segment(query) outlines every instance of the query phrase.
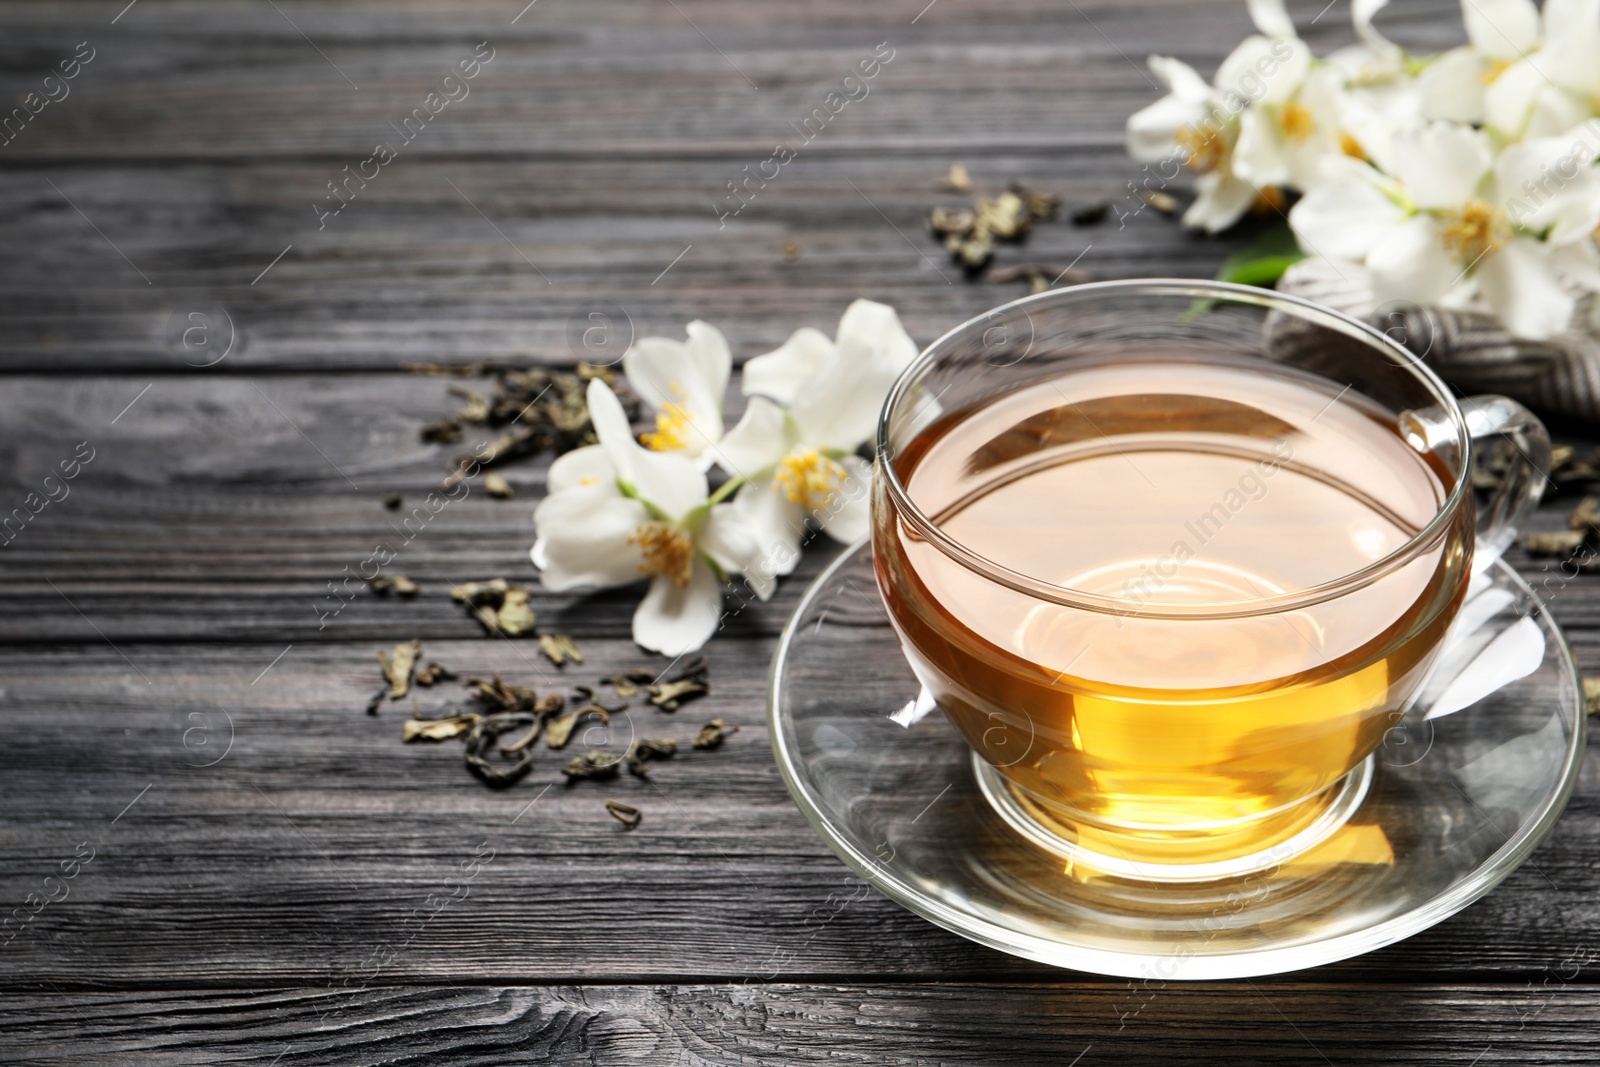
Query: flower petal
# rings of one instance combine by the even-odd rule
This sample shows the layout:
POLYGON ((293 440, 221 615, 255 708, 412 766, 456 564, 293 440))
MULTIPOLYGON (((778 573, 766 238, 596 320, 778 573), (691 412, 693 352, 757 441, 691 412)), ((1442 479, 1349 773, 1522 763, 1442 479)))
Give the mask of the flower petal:
POLYGON ((1252 34, 1221 62, 1214 83, 1224 102, 1235 109, 1242 110, 1246 103, 1269 105, 1281 104, 1291 98, 1309 72, 1312 58, 1309 48, 1296 37, 1272 39, 1252 34))
POLYGON ((1178 148, 1178 132, 1184 129, 1200 130, 1207 121, 1207 110, 1204 106, 1172 94, 1164 97, 1131 115, 1126 124, 1126 150, 1133 159, 1144 162, 1161 161, 1173 155, 1178 148))
MULTIPOLYGON (((660 413, 670 411, 680 417, 673 430, 682 443, 671 449, 698 458, 723 435, 722 410, 726 373, 719 378, 706 366, 709 361, 696 352, 695 346, 661 338, 644 338, 633 345, 623 358, 623 367, 630 385, 646 403, 660 413)), ((702 323, 691 324, 710 329, 702 323)))
POLYGON ((1376 30, 1373 23, 1376 16, 1390 0, 1355 0, 1352 4, 1352 24, 1357 35, 1375 57, 1387 65, 1397 64, 1401 57, 1402 50, 1376 30))
POLYGON ((1540 42, 1541 24, 1539 12, 1531 0, 1462 0, 1462 11, 1468 37, 1478 51, 1494 59, 1513 60, 1536 48, 1540 42))
POLYGON ((1402 223, 1368 253, 1366 260, 1374 292, 1384 299, 1409 301, 1424 305, 1435 304, 1464 273, 1463 268, 1444 247, 1435 220, 1419 214, 1402 223))
POLYGON ((800 547, 805 535, 807 516, 803 506, 790 500, 785 492, 772 480, 748 484, 740 489, 732 502, 747 518, 760 546, 760 556, 753 569, 759 578, 774 578, 792 573, 800 557, 800 547))
POLYGON ((843 486, 830 497, 828 506, 818 511, 816 515, 823 530, 836 540, 849 545, 866 536, 870 529, 870 513, 872 465, 857 455, 840 457, 837 461, 847 472, 848 476, 843 486))
POLYGON ((1247 0, 1248 10, 1252 21, 1260 33, 1270 37, 1291 38, 1296 37, 1295 29, 1282 0, 1247 0))
POLYGON ((1551 262, 1563 279, 1590 292, 1600 292, 1600 246, 1593 241, 1580 241, 1553 249, 1551 253, 1551 262))
POLYGON ((1405 213, 1379 187, 1380 176, 1369 167, 1354 160, 1331 159, 1324 162, 1322 183, 1305 194, 1289 212, 1289 224, 1307 253, 1332 259, 1360 261, 1404 221, 1405 213))
POLYGON ((582 486, 607 485, 615 492, 616 470, 601 445, 590 445, 571 450, 557 457, 550 466, 547 477, 547 495, 582 486))
POLYGON ((665 578, 657 577, 634 614, 632 630, 635 642, 645 648, 669 656, 679 656, 701 648, 717 630, 722 611, 723 585, 704 561, 697 559, 693 566, 689 583, 682 588, 665 578))
POLYGON ((686 332, 688 336, 687 349, 699 366, 701 379, 709 385, 718 402, 717 407, 720 412, 731 372, 732 356, 730 347, 724 335, 715 326, 696 319, 687 325, 686 332))
POLYGON ((1564 290, 1554 267, 1541 243, 1530 238, 1518 237, 1479 264, 1475 273, 1481 295, 1512 334, 1529 339, 1545 339, 1565 329, 1571 321, 1575 299, 1564 290))
POLYGON ((1544 75, 1532 62, 1518 61, 1505 68, 1484 90, 1484 119, 1487 125, 1509 140, 1515 140, 1526 127, 1541 94, 1549 85, 1544 75))
POLYGON ((1215 233, 1226 229, 1242 217, 1259 195, 1257 187, 1224 169, 1202 175, 1195 183, 1199 194, 1181 219, 1185 226, 1215 233))
POLYGON ((1276 124, 1265 111, 1252 108, 1245 111, 1240 117, 1240 128, 1232 159, 1234 171, 1238 177, 1259 187, 1284 185, 1290 180, 1290 171, 1283 142, 1276 124))
POLYGON ((769 599, 777 586, 773 567, 765 559, 765 550, 752 517, 748 512, 731 503, 724 503, 713 507, 699 533, 698 546, 726 572, 743 574, 749 586, 761 600, 769 599))
POLYGON ((618 480, 626 484, 625 491, 631 491, 670 518, 678 519, 705 502, 708 495, 706 476, 695 463, 685 455, 646 450, 635 441, 626 415, 612 390, 599 379, 590 381, 587 396, 589 412, 601 445, 616 471, 618 480))
POLYGON ((1422 113, 1427 119, 1471 123, 1481 122, 1484 116, 1485 74, 1486 68, 1481 55, 1470 47, 1461 47, 1444 52, 1426 65, 1416 79, 1416 88, 1420 97, 1422 113))
POLYGON ((898 376, 917 356, 916 345, 905 332, 892 307, 857 299, 842 317, 833 356, 799 389, 789 409, 803 442, 814 447, 852 451, 872 437, 885 397, 898 376))
POLYGON ((1175 58, 1152 55, 1148 60, 1149 68, 1174 96, 1191 103, 1203 103, 1212 96, 1211 86, 1189 65, 1175 58))
POLYGON ((1550 230, 1547 239, 1552 245, 1562 245, 1587 238, 1600 224, 1600 172, 1591 164, 1596 152, 1596 143, 1579 129, 1578 136, 1537 138, 1506 146, 1495 163, 1495 178, 1501 206, 1515 224, 1534 231, 1550 230))
POLYGON ((1451 123, 1436 122, 1417 130, 1400 132, 1396 137, 1395 148, 1396 175, 1417 205, 1423 208, 1459 208, 1476 194, 1479 185, 1493 158, 1492 147, 1486 135, 1474 129, 1451 123))
POLYGON ((639 549, 627 540, 650 518, 642 503, 596 487, 570 489, 549 495, 540 502, 534 514, 538 537, 529 557, 541 570, 541 581, 545 588, 556 592, 588 587, 602 588, 628 584, 643 579, 639 549))
POLYGON ((820 331, 809 327, 798 329, 779 349, 750 359, 744 364, 742 374, 742 392, 747 395, 761 395, 783 404, 791 402, 797 389, 833 355, 833 341, 820 331))
POLYGON ((794 443, 787 414, 784 409, 764 397, 756 396, 750 399, 746 412, 737 425, 726 434, 716 449, 719 464, 730 476, 756 479, 782 460, 794 443))
POLYGON ((1545 25, 1545 40, 1539 59, 1540 66, 1550 79, 1563 87, 1585 95, 1600 92, 1600 64, 1595 57, 1600 56, 1600 0, 1545 0, 1542 13, 1545 25))

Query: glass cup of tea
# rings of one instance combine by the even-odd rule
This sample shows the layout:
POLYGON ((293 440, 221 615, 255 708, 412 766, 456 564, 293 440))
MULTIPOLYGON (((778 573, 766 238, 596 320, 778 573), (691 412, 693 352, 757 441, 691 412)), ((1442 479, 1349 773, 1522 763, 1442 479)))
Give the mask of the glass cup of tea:
POLYGON ((955 328, 924 351, 892 388, 879 423, 872 538, 877 581, 906 655, 925 690, 971 745, 982 793, 1012 827, 1088 872, 1155 880, 1208 880, 1264 870, 1328 838, 1359 806, 1373 776, 1374 750, 1419 694, 1475 572, 1501 554, 1539 498, 1551 449, 1544 427, 1522 405, 1495 395, 1459 401, 1402 339, 1300 298, 1223 283, 1156 279, 1082 285, 1023 298, 955 328), (1474 505, 1472 456, 1485 448, 1499 451, 1499 486, 1484 508, 1474 505))

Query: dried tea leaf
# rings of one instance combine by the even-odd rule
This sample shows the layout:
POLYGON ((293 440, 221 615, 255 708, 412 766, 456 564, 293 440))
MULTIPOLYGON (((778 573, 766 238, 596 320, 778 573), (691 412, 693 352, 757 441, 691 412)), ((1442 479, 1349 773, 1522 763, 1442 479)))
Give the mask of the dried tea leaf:
POLYGON ((605 803, 606 810, 615 818, 623 824, 625 831, 631 831, 637 828, 642 822, 642 814, 636 807, 613 800, 607 799, 605 803))
POLYGON ((428 688, 439 682, 453 680, 458 677, 456 673, 436 662, 430 662, 426 667, 418 670, 414 677, 414 683, 418 686, 428 688))
POLYGON ((483 718, 475 714, 463 714, 439 719, 408 719, 402 725, 402 740, 407 743, 419 740, 434 741, 448 740, 464 735, 483 718))
POLYGON ((1584 677, 1583 685, 1587 714, 1593 714, 1600 713, 1600 678, 1592 678, 1584 677))
POLYGON ((1600 533, 1600 498, 1589 496, 1582 499, 1569 516, 1569 527, 1576 531, 1595 532, 1600 533))
POLYGON ((488 421, 490 413, 490 404, 485 398, 460 386, 451 386, 448 390, 449 394, 465 401, 466 405, 455 417, 461 421, 473 424, 482 424, 488 421))
POLYGON ((452 600, 471 606, 489 606, 497 608, 510 588, 509 582, 502 578, 498 578, 485 582, 469 582, 455 587, 452 591, 452 600))
POLYGON ((572 758, 563 770, 563 774, 568 778, 569 782, 582 779, 608 779, 617 777, 623 761, 618 755, 600 750, 591 750, 572 758))
POLYGON ((738 731, 740 727, 735 724, 729 724, 718 718, 714 718, 704 725, 692 743, 694 749, 711 750, 719 748, 730 734, 738 731))
POLYGON ((1139 193, 1142 200, 1157 211, 1170 216, 1178 212, 1180 205, 1179 201, 1173 196, 1165 192, 1153 190, 1144 190, 1139 193))
POLYGON ((496 624, 499 632, 509 637, 514 637, 532 634, 536 628, 536 615, 529 605, 530 591, 521 587, 511 587, 506 593, 496 616, 496 624))
POLYGON ((653 760, 663 760, 671 757, 677 752, 677 742, 670 739, 642 739, 635 742, 629 749, 626 755, 626 763, 631 774, 641 777, 649 777, 644 765, 653 760))
POLYGON ((445 417, 423 427, 419 434, 420 438, 424 443, 443 444, 452 444, 460 442, 463 437, 463 428, 455 418, 445 417))
POLYGON ((650 702, 667 712, 675 712, 684 703, 709 693, 709 687, 706 683, 691 679, 653 685, 649 687, 650 702))
POLYGON ((1584 541, 1587 535, 1586 530, 1569 530, 1550 533, 1528 533, 1523 536, 1523 543, 1531 555, 1538 557, 1566 557, 1578 548, 1584 541))
POLYGON ((587 704, 594 704, 602 707, 609 712, 617 713, 626 709, 626 703, 613 707, 602 704, 595 689, 585 685, 579 685, 574 687, 579 700, 587 704))
POLYGON ((971 232, 976 224, 977 216, 973 211, 961 208, 935 207, 929 213, 929 227, 934 234, 943 237, 954 235, 964 236, 971 232))
POLYGON ((383 506, 389 510, 398 510, 403 506, 404 498, 402 494, 398 492, 390 492, 382 498, 383 506))
POLYGON ((959 192, 971 192, 972 182, 968 169, 961 163, 953 163, 939 184, 941 188, 959 192))
POLYGON ((386 595, 393 590, 394 582, 390 577, 380 575, 372 578, 364 579, 370 591, 381 596, 386 595))
POLYGON ((551 720, 546 731, 546 742, 549 748, 556 750, 563 748, 569 743, 576 724, 585 717, 596 717, 608 726, 610 722, 610 715, 606 709, 594 704, 588 704, 551 720))
POLYGON ((565 699, 563 695, 558 693, 551 693, 536 702, 534 710, 542 716, 546 717, 559 713, 565 705, 565 699))
POLYGON ((785 259, 791 261, 799 257, 800 251, 800 247, 794 240, 784 242, 782 250, 785 259))
POLYGON ((484 486, 489 495, 498 499, 509 499, 513 497, 514 491, 510 483, 501 475, 497 473, 491 472, 484 476, 484 486))
POLYGON ((1009 191, 992 200, 980 199, 976 202, 977 229, 985 230, 997 238, 1010 241, 1020 241, 1031 229, 1033 218, 1025 201, 1015 193, 1009 191))
POLYGON ((655 681, 655 672, 648 669, 634 669, 602 678, 601 682, 612 686, 619 697, 626 699, 636 696, 641 685, 655 681))
POLYGON ((540 652, 557 667, 562 667, 569 659, 574 662, 583 663, 583 657, 577 646, 569 636, 545 634, 539 637, 540 652))
POLYGON ((1022 198, 1024 206, 1031 219, 1038 221, 1054 220, 1060 212, 1062 201, 1061 195, 1035 191, 1016 184, 1012 190, 1022 198))
POLYGON ((390 686, 386 684, 375 691, 366 704, 366 710, 367 714, 375 716, 379 714, 380 707, 390 693, 390 686))
POLYGON ((992 259, 995 253, 993 238, 989 230, 981 225, 975 227, 966 237, 952 235, 946 239, 946 247, 952 254, 952 258, 970 275, 974 275, 981 271, 992 259))
POLYGON ((1109 213, 1111 205, 1109 201, 1101 200, 1079 206, 1074 209, 1069 216, 1069 220, 1073 225, 1082 226, 1094 225, 1105 220, 1109 213))
POLYGON ((383 650, 378 653, 378 658, 384 677, 390 686, 390 699, 399 699, 405 696, 410 688, 412 674, 421 650, 420 639, 398 644, 393 650, 383 650))
POLYGON ((392 588, 396 595, 405 598, 415 597, 418 593, 419 588, 414 581, 404 576, 397 576, 392 577, 392 588))
POLYGON ((484 757, 483 747, 497 739, 500 735, 518 727, 528 725, 533 716, 525 715, 498 715, 487 718, 472 726, 468 734, 465 758, 469 771, 493 788, 506 788, 522 778, 531 770, 533 759, 531 754, 510 765, 492 763, 484 757))
POLYGON ((540 712, 542 703, 534 689, 512 685, 504 683, 497 672, 489 682, 478 678, 468 679, 466 685, 474 698, 492 712, 540 712))
POLYGON ((501 743, 498 747, 503 754, 512 755, 523 751, 532 746, 539 736, 543 725, 543 717, 536 717, 528 732, 519 739, 510 744, 501 743))

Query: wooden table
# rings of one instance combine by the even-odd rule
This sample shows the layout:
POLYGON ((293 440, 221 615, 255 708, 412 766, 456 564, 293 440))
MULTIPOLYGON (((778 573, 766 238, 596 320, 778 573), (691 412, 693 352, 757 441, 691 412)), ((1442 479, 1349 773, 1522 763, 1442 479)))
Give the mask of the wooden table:
MULTIPOLYGON (((659 728, 681 736, 714 714, 743 726, 723 751, 664 763, 651 784, 565 790, 549 757, 518 788, 492 793, 467 776, 455 749, 400 744, 401 703, 367 717, 379 649, 415 635, 432 660, 541 687, 551 670, 525 646, 487 639, 446 594, 451 581, 522 576, 544 464, 510 467, 515 501, 475 493, 433 517, 395 566, 423 586, 416 601, 361 595, 327 618, 328 586, 397 532, 380 498, 398 490, 413 507, 441 478, 445 453, 416 430, 453 407, 441 380, 399 373, 402 360, 575 363, 592 312, 610 313, 614 341, 714 321, 744 358, 771 349, 801 324, 829 329, 858 295, 893 303, 919 342, 1023 289, 961 279, 921 228, 947 165, 964 160, 983 189, 1018 180, 1082 202, 1127 196, 1123 119, 1157 95, 1141 66, 1150 51, 1180 54, 1208 72, 1249 27, 1235 0, 818 0, 802 6, 735 0, 371 0, 367 3, 99 1, 0 6, 0 64, 8 102, 40 88, 51 65, 92 54, 69 87, 0 146, 0 449, 6 514, 86 442, 94 458, 0 549, 0 903, 49 900, 0 952, 0 1060, 30 1064, 637 1063, 996 1064, 1596 1063, 1600 1017, 1600 809, 1592 765, 1554 836, 1493 895, 1425 934, 1355 961, 1270 980, 1151 987, 1051 970, 968 944, 872 894, 819 923, 811 916, 849 874, 807 827, 776 776, 763 719, 764 671, 781 624, 834 550, 819 543, 771 603, 743 610, 711 644, 713 695, 659 728), (765 161, 881 42, 894 57, 735 217, 717 217, 728 183, 765 161), (408 142, 396 130, 483 41, 493 59, 408 142), (489 852, 460 898, 427 923, 415 919, 466 860, 489 852), (599 807, 606 794, 638 803, 647 818, 628 835, 599 807), (332 217, 328 182, 370 174, 332 217), (379 140, 399 147, 385 164, 365 164, 379 140)), ((1196 238, 1151 210, 1095 227, 1048 224, 1001 262, 1076 263, 1095 276, 1208 275, 1239 241, 1196 238)), ((546 626, 575 635, 594 675, 651 662, 627 639, 634 592, 579 598, 537 593, 546 626)), ((1600 578, 1565 583, 1552 605, 1586 667, 1600 670, 1600 578)), ((1450 43, 1460 26, 1449 0, 1406 0, 1384 23, 1410 43, 1450 43)), ((1348 39, 1348 3, 1293 5, 1317 48, 1348 39)))

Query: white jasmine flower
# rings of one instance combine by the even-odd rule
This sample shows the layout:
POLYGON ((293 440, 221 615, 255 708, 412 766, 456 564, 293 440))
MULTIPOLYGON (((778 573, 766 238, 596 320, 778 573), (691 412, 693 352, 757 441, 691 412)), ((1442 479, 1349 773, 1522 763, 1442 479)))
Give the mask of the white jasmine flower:
POLYGON ((1462 0, 1462 10, 1470 44, 1444 53, 1430 61, 1418 75, 1417 83, 1426 117, 1471 123, 1485 123, 1505 140, 1560 134, 1600 111, 1600 0, 1546 0, 1542 13, 1530 0, 1462 0))
POLYGON ((870 464, 854 453, 874 435, 881 407, 892 384, 918 353, 892 307, 859 299, 846 310, 833 341, 816 329, 802 328, 776 351, 750 360, 744 367, 744 392, 753 394, 745 415, 717 447, 719 462, 734 477, 745 481, 734 502, 750 519, 762 548, 764 577, 791 572, 809 518, 835 539, 849 544, 865 535, 869 527, 870 464))
POLYGON ((646 450, 635 441, 620 402, 604 383, 595 379, 588 386, 588 407, 600 444, 568 452, 551 464, 547 495, 534 512, 538 536, 530 554, 545 587, 553 591, 621 586, 649 578, 650 587, 633 618, 633 638, 641 646, 673 657, 698 648, 715 632, 721 613, 723 584, 728 573, 743 572, 759 597, 770 597, 774 583, 754 572, 760 549, 749 519, 741 510, 710 497, 705 473, 687 455, 646 450))
POLYGON ((1545 338, 1567 326, 1576 303, 1567 286, 1580 281, 1583 262, 1592 262, 1591 232, 1600 220, 1600 186, 1586 157, 1581 168, 1566 170, 1562 162, 1572 150, 1570 138, 1543 139, 1504 151, 1497 160, 1487 134, 1459 125, 1437 123, 1395 136, 1393 178, 1354 160, 1329 160, 1329 180, 1306 194, 1290 213, 1290 223, 1302 244, 1326 256, 1365 264, 1379 297, 1450 306, 1485 305, 1518 337, 1545 338), (1537 203, 1530 202, 1524 187, 1532 185, 1542 190, 1537 203), (1563 180, 1550 182, 1553 167, 1563 180))
POLYGON ((623 366, 629 384, 640 397, 656 411, 654 431, 642 435, 645 446, 658 452, 680 453, 696 460, 703 471, 715 460, 711 450, 724 434, 723 404, 732 364, 731 350, 721 332, 705 322, 695 321, 687 325, 687 343, 658 337, 639 339, 624 356, 623 366))

